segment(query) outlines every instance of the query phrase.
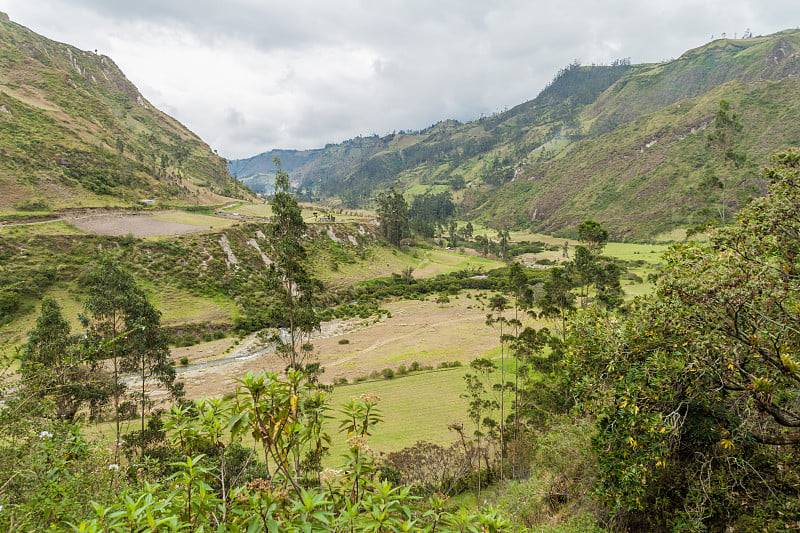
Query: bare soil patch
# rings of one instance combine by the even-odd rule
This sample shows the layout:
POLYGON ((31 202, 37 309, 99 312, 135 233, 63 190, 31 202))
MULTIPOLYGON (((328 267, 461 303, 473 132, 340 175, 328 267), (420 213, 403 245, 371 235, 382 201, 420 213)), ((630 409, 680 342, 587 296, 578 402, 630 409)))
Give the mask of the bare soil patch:
POLYGON ((79 229, 86 232, 96 234, 118 236, 130 234, 137 238, 172 235, 195 232, 208 229, 212 226, 187 224, 169 221, 158 220, 148 215, 112 214, 102 214, 70 219, 70 223, 74 224, 79 229))

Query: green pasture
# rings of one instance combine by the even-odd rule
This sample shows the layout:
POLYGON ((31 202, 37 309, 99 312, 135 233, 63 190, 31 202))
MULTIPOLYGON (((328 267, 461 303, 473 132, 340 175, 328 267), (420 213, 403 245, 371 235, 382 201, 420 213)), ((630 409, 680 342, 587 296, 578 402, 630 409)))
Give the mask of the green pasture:
POLYGON ((183 224, 201 226, 209 226, 213 229, 227 228, 238 222, 234 219, 231 219, 198 213, 187 212, 179 210, 171 210, 169 211, 161 212, 154 214, 151 218, 158 221, 179 223, 183 224))

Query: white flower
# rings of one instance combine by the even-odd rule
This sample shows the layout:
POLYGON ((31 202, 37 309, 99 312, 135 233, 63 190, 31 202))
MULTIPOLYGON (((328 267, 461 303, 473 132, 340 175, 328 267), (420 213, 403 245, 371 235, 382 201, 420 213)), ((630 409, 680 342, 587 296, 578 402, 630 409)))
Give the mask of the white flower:
POLYGON ((40 439, 51 438, 53 437, 52 433, 51 433, 48 431, 44 430, 40 432, 39 437, 40 439))
POLYGON ((120 447, 124 445, 126 441, 122 440, 117 442, 117 446, 120 447))
POLYGON ((115 464, 110 464, 108 467, 109 471, 110 470, 118 471, 119 469, 119 465, 115 464))

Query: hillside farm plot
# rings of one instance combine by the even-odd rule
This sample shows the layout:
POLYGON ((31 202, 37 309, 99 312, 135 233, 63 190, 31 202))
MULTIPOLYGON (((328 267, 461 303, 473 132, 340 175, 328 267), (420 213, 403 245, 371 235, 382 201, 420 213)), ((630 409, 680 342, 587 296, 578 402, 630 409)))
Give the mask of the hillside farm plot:
POLYGON ((176 221, 174 215, 164 213, 156 215, 106 214, 81 217, 71 219, 70 223, 84 232, 102 235, 121 236, 130 234, 137 238, 165 236, 196 232, 223 226, 220 218, 201 215, 190 215, 182 214, 181 221, 176 221))

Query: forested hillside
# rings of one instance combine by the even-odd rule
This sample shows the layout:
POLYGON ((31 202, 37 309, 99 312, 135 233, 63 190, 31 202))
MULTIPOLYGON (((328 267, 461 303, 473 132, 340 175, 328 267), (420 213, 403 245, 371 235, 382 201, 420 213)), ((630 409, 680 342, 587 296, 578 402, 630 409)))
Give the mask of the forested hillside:
POLYGON ((425 192, 450 191, 459 204, 461 217, 483 220, 497 227, 531 228, 552 232, 567 232, 588 216, 602 221, 617 238, 643 238, 672 229, 726 221, 752 198, 762 195, 766 188, 757 171, 774 151, 800 142, 800 129, 790 117, 798 115, 797 75, 800 70, 800 31, 789 30, 769 36, 716 40, 665 63, 632 65, 622 59, 609 66, 584 66, 574 63, 561 70, 537 98, 498 114, 464 124, 446 120, 419 132, 398 132, 382 137, 361 137, 314 152, 306 163, 292 171, 292 181, 314 197, 341 199, 348 206, 370 204, 374 190, 395 185, 410 198, 425 192), (722 104, 735 120, 728 132, 720 132, 715 121, 722 104))

